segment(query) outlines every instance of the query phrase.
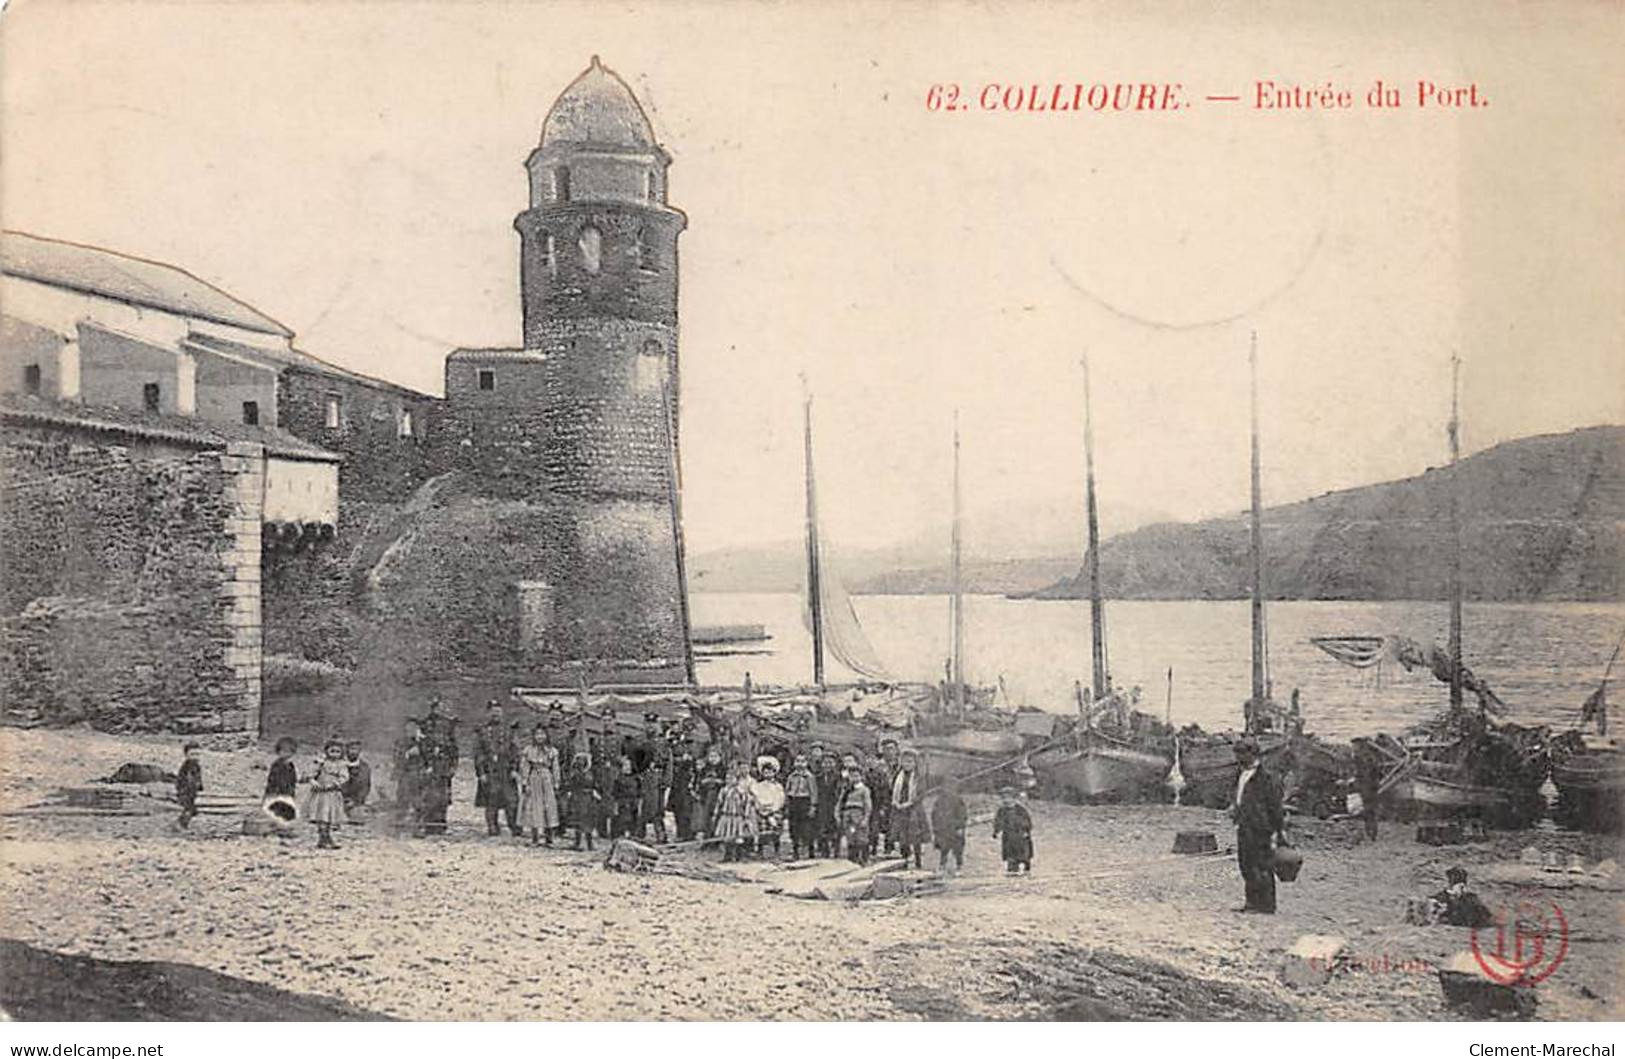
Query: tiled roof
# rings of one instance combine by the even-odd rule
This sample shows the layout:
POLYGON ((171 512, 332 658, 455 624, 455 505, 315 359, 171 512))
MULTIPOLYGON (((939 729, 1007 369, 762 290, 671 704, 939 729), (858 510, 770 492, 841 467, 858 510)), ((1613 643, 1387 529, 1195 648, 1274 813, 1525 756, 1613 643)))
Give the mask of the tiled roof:
POLYGON ((177 267, 121 254, 105 249, 35 236, 23 232, 0 231, 0 272, 46 284, 87 293, 130 304, 161 309, 180 315, 221 323, 251 331, 288 337, 293 334, 287 327, 223 291, 177 267))
POLYGON ((231 442, 250 442, 264 445, 270 455, 340 463, 341 457, 278 428, 197 419, 192 417, 137 412, 112 406, 56 402, 26 395, 0 395, 0 420, 62 426, 131 437, 146 438, 202 448, 220 448, 231 442))
POLYGON ((187 336, 186 342, 206 349, 249 359, 277 369, 296 368, 392 391, 405 396, 422 399, 435 399, 430 395, 399 384, 340 367, 297 348, 267 349, 222 338, 218 336, 195 332, 187 336))
POLYGON ((545 351, 538 349, 506 348, 457 348, 447 355, 447 361, 516 361, 539 362, 548 359, 545 351))

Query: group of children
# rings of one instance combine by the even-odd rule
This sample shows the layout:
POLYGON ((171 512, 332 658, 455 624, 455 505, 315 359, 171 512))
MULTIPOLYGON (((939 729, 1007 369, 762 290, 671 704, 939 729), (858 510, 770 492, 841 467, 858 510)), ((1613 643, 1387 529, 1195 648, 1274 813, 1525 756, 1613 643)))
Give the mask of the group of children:
MULTIPOLYGON (((371 766, 363 759, 360 741, 345 742, 336 738, 329 739, 308 777, 312 789, 302 815, 317 827, 319 849, 338 849, 333 839, 333 828, 362 821, 360 814, 371 793, 371 766)), ((300 777, 293 758, 299 748, 296 740, 285 736, 275 743, 275 758, 268 769, 263 805, 285 821, 299 816, 295 801, 300 777)), ((198 743, 186 743, 176 781, 176 796, 181 809, 177 823, 184 830, 197 814, 196 797, 204 788, 198 743)))
MULTIPOLYGON (((720 843, 726 861, 742 860, 770 846, 776 854, 787 827, 794 857, 843 856, 863 865, 879 851, 898 852, 921 868, 923 846, 928 842, 939 852, 938 868, 949 875, 963 869, 968 811, 954 780, 930 785, 915 752, 888 739, 866 767, 854 752, 838 757, 818 743, 795 755, 781 783, 781 758, 763 754, 753 764, 741 758, 726 763, 715 745, 698 761, 687 746, 679 748, 679 769, 664 768, 665 784, 656 803, 658 816, 687 807, 677 818, 679 840, 700 837, 720 843)), ((573 832, 576 849, 593 847, 593 835, 645 837, 650 796, 647 774, 636 774, 631 756, 623 754, 612 780, 588 751, 575 752, 566 769, 544 726, 537 725, 524 749, 502 760, 503 784, 494 781, 495 768, 477 769, 480 791, 476 801, 486 807, 490 830, 496 834, 496 801, 511 809, 509 826, 536 844, 573 832), (513 790, 505 799, 497 791, 511 775, 513 790)), ((265 785, 265 807, 288 821, 300 815, 316 827, 318 849, 336 849, 335 830, 358 821, 371 793, 371 771, 358 741, 327 740, 320 758, 303 778, 295 764, 296 739, 278 738, 265 785), (296 803, 300 779, 309 780, 310 792, 301 814, 296 803)), ((1030 872, 1033 859, 1032 820, 1014 788, 1005 788, 992 825, 1008 873, 1030 872)), ((197 744, 187 743, 176 783, 181 828, 190 824, 203 783, 197 744)), ((414 777, 404 772, 397 778, 399 802, 415 815, 421 813, 414 777)))

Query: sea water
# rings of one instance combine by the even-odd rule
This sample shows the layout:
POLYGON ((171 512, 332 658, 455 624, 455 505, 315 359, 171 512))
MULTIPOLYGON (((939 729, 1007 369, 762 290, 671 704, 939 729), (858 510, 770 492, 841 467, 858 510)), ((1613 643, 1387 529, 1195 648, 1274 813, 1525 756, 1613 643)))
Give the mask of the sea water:
MULTIPOLYGON (((1435 714, 1447 703, 1448 689, 1425 670, 1407 673, 1395 662, 1359 671, 1337 662, 1310 643, 1310 637, 1344 635, 1407 636, 1424 645, 1446 643, 1448 608, 1441 602, 1297 602, 1271 602, 1267 608, 1269 676, 1276 698, 1284 704, 1298 688, 1308 731, 1335 739, 1396 730, 1435 714)), ((1210 729, 1238 727, 1250 686, 1249 601, 1107 601, 1108 667, 1118 686, 1141 689, 1140 709, 1210 729)), ((1464 612, 1464 659, 1508 706, 1506 720, 1565 728, 1575 723, 1625 627, 1625 605, 1592 603, 1469 603, 1464 612)), ((1076 711, 1075 682, 1090 683, 1088 601, 1038 601, 972 595, 966 598, 966 674, 972 684, 1003 682, 1007 701, 1057 712, 1076 711)), ((698 679, 705 684, 739 685, 748 671, 756 684, 796 684, 811 680, 811 642, 799 596, 791 594, 695 594, 691 618, 697 625, 761 623, 772 639, 738 647, 766 653, 699 658, 698 679)), ((852 606, 880 656, 898 680, 940 681, 951 641, 947 596, 857 596, 852 606)), ((830 658, 825 678, 834 683, 854 678, 830 658)))

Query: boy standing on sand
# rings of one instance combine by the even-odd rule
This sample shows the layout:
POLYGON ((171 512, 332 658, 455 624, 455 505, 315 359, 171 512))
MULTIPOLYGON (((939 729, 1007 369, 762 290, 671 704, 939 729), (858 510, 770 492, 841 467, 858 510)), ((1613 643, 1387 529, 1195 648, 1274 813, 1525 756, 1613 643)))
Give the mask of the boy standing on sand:
POLYGON ((935 846, 939 852, 939 871, 950 876, 962 870, 968 814, 966 804, 958 792, 956 780, 948 779, 931 807, 931 824, 935 846), (950 855, 954 861, 953 868, 949 868, 950 855))
POLYGON ((1002 836, 1001 855, 1007 866, 1007 874, 1016 874, 1019 866, 1022 871, 1030 873, 1033 856, 1032 821, 1027 809, 1018 802, 1015 788, 1006 787, 1001 790, 1002 803, 994 818, 993 827, 993 837, 998 838, 1002 836))
POLYGON ((198 754, 199 749, 196 743, 187 743, 183 749, 183 760, 176 778, 176 793, 180 808, 178 826, 183 829, 188 828, 190 821, 196 814, 196 796, 203 788, 201 766, 198 754))
POLYGON ((869 858, 869 825, 873 809, 873 804, 869 789, 864 780, 863 772, 854 761, 848 768, 846 789, 840 800, 840 816, 845 839, 848 858, 861 865, 866 864, 869 858))

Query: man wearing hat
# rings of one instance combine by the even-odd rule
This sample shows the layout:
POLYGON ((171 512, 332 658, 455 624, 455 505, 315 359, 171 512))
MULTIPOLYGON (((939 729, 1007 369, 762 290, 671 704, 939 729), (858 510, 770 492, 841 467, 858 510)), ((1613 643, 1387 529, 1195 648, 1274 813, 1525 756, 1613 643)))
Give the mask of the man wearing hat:
POLYGON ((444 834, 447 828, 447 812, 451 799, 451 785, 457 762, 456 719, 452 717, 441 699, 437 697, 430 702, 428 716, 423 725, 423 764, 425 775, 420 794, 422 801, 422 829, 425 834, 444 834))
POLYGON ((473 761, 477 782, 475 804, 484 810, 488 836, 500 835, 499 814, 503 816, 510 832, 517 837, 521 832, 517 820, 518 798, 517 775, 519 753, 513 731, 504 721, 503 709, 496 699, 488 701, 486 722, 476 733, 473 761))
POLYGON ((638 777, 640 799, 638 820, 636 824, 637 838, 643 841, 649 828, 653 828, 655 841, 662 844, 668 840, 665 822, 666 795, 671 781, 672 759, 670 746, 659 732, 659 715, 651 710, 644 715, 645 727, 643 736, 634 747, 631 757, 638 777))
POLYGON ((698 797, 696 784, 698 763, 692 744, 679 730, 673 728, 669 738, 671 749, 670 784, 668 800, 674 818, 677 842, 691 841, 695 836, 695 820, 698 797))
POLYGON ((1246 904, 1241 910, 1248 913, 1273 914, 1276 910, 1276 890, 1272 837, 1284 844, 1284 814, 1280 786, 1273 776, 1260 766, 1260 751, 1257 741, 1249 735, 1236 742, 1234 753, 1241 768, 1231 812, 1237 827, 1237 851, 1239 868, 1244 881, 1246 904))

